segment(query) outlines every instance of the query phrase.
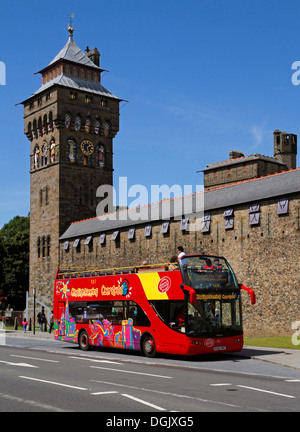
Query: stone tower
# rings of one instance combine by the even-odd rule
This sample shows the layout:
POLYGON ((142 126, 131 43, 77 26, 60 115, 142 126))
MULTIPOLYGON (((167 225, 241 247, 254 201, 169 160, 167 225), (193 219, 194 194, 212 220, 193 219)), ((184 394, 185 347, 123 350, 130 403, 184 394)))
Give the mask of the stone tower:
POLYGON ((274 140, 274 157, 282 161, 286 165, 288 169, 296 169, 297 165, 296 161, 297 151, 297 135, 286 133, 288 132, 282 132, 276 129, 273 134, 274 140))
POLYGON ((23 102, 24 108, 24 131, 30 143, 30 291, 36 289, 37 299, 51 308, 53 295, 54 278, 59 261, 59 238, 72 222, 96 216, 96 192, 98 187, 105 184, 113 185, 113 140, 119 129, 119 104, 121 100, 104 88, 101 84, 100 54, 97 49, 84 53, 73 40, 73 28, 69 26, 69 38, 67 43, 53 60, 39 72, 42 76, 42 85, 33 95, 23 102))

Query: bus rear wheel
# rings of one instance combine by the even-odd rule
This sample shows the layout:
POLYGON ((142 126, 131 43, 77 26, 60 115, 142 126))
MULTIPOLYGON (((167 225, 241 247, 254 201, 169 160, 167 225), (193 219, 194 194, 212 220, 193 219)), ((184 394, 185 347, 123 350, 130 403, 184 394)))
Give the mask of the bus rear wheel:
POLYGON ((156 355, 156 351, 155 342, 151 335, 144 337, 142 344, 142 348, 143 354, 147 357, 155 357, 156 355))
POLYGON ((78 341, 80 349, 84 351, 88 351, 90 348, 90 344, 88 335, 87 331, 83 330, 80 334, 79 336, 79 340, 78 341))

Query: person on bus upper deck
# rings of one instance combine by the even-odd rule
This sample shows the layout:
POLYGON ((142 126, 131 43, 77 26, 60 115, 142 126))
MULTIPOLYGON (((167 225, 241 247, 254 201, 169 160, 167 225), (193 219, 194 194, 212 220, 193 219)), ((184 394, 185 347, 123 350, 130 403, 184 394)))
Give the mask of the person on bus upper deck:
POLYGON ((177 258, 176 256, 172 256, 170 262, 170 263, 168 267, 169 270, 177 270, 179 268, 177 262, 177 258))
POLYGON ((214 269, 214 265, 213 267, 211 260, 209 258, 205 260, 205 264, 206 263, 204 267, 202 268, 207 269, 214 269))
POLYGON ((180 259, 182 264, 182 265, 186 265, 187 263, 187 259, 185 258, 187 254, 185 253, 183 248, 182 246, 178 246, 177 250, 178 252, 178 259, 180 259))
POLYGON ((212 266, 216 269, 220 270, 224 268, 224 266, 220 263, 219 259, 215 258, 214 261, 214 266, 212 266))

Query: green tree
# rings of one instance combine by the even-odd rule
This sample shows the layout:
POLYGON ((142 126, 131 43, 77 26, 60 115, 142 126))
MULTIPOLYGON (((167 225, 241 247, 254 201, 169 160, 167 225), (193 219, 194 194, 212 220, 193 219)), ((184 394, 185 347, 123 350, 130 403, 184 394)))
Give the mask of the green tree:
POLYGON ((7 299, 7 303, 16 310, 21 310, 25 308, 25 304, 26 292, 29 288, 29 217, 24 217, 16 216, 0 230, 0 259, 1 263, 0 268, 0 290, 7 299))

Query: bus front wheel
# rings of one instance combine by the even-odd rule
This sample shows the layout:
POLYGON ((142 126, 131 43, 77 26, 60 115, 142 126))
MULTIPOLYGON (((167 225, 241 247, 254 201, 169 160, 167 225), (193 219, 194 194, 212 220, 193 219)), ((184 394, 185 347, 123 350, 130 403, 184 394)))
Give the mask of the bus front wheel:
POLYGON ((90 347, 90 344, 88 334, 85 330, 81 332, 79 336, 79 341, 78 339, 80 349, 84 351, 88 351, 90 347))
POLYGON ((144 337, 142 344, 142 348, 143 354, 147 357, 155 357, 156 355, 156 351, 155 342, 151 335, 144 337))

